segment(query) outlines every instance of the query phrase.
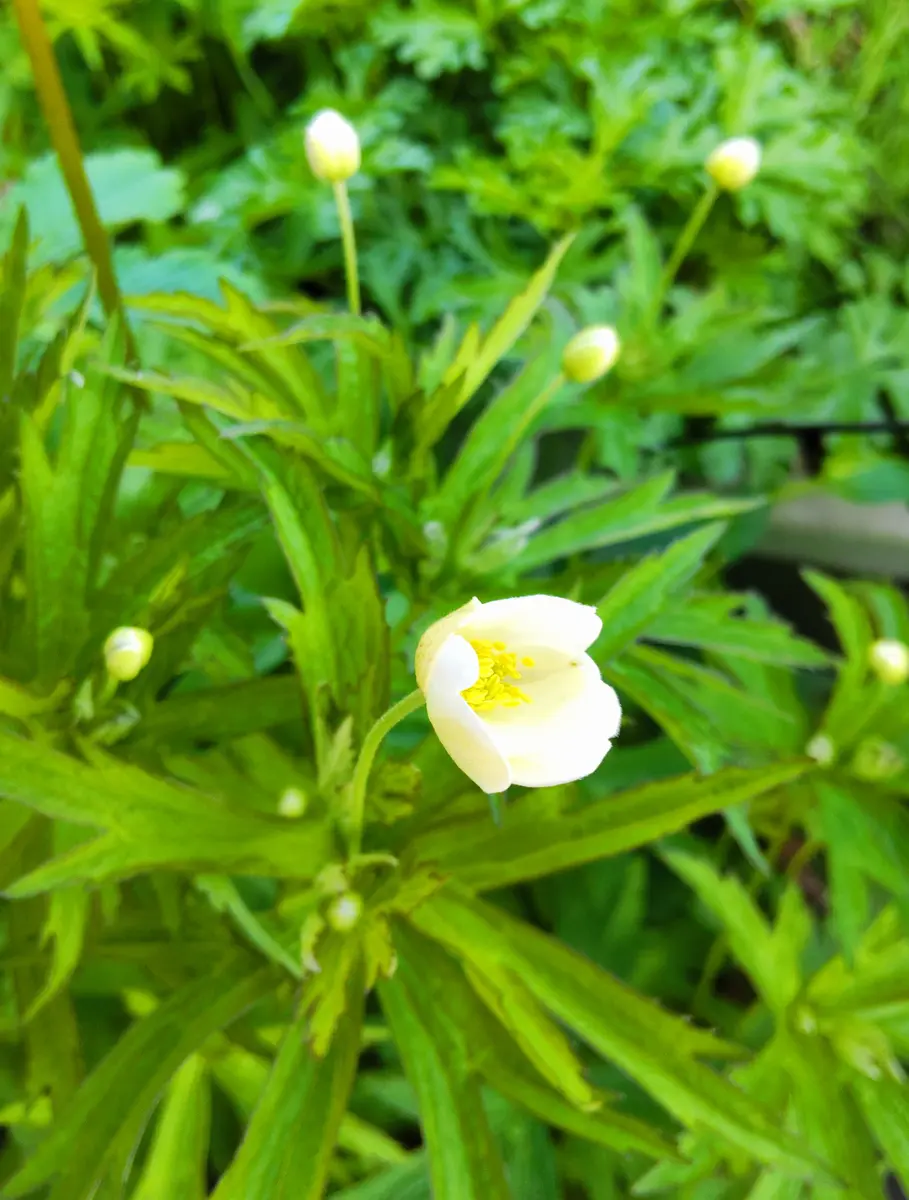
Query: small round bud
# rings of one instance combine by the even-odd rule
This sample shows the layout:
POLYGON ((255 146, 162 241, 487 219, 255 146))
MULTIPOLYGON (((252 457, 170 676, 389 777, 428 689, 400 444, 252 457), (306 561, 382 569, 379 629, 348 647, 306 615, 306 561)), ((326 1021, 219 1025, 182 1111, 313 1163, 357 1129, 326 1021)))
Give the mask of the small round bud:
POLYGON ((870 737, 860 742, 852 761, 852 770, 855 776, 867 782, 883 782, 901 773, 905 764, 898 750, 893 745, 877 737, 870 737))
POLYGON ((154 642, 152 635, 144 629, 129 627, 121 627, 111 633, 104 645, 104 657, 108 673, 114 679, 121 682, 131 681, 136 678, 151 658, 154 642))
POLYGON ((608 372, 617 360, 620 350, 620 343, 616 330, 609 325, 587 327, 570 339, 563 352, 562 359, 562 367, 565 374, 572 382, 586 384, 595 381, 608 372))
POLYGON ((706 160, 705 166, 708 173, 720 188, 727 191, 738 191, 752 181, 757 174, 760 166, 762 153, 760 144, 754 139, 749 137, 736 137, 725 141, 715 148, 706 160))
POLYGON ((355 174, 360 166, 361 158, 359 138, 355 129, 347 120, 334 110, 326 109, 317 113, 309 123, 305 133, 305 148, 310 167, 317 178, 333 183, 344 182, 355 174))
POLYGON ((872 644, 869 654, 869 663, 872 671, 881 681, 889 685, 895 686, 905 683, 909 677, 909 646, 897 639, 881 639, 872 644))
POLYGON ((327 920, 332 929, 338 932, 348 932, 356 925, 360 918, 363 908, 363 902, 361 896, 354 892, 345 892, 334 899, 329 907, 327 914, 327 920))
POLYGON ((300 788, 288 787, 282 794, 278 803, 278 814, 286 818, 299 818, 305 813, 307 805, 307 796, 300 788))
POLYGON ((836 748, 831 738, 825 734, 820 733, 812 737, 805 748, 805 753, 821 766, 828 766, 832 764, 836 756, 836 748))

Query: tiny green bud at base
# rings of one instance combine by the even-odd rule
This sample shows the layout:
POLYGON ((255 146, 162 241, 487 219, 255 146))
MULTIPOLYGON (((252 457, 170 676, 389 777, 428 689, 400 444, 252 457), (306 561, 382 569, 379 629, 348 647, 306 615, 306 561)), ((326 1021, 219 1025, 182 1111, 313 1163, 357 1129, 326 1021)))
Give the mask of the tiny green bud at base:
POLYGON ((287 818, 296 818, 301 816, 305 813, 307 805, 307 796, 300 788, 288 787, 282 794, 278 803, 278 814, 287 818))
POLYGON ((144 629, 131 627, 121 627, 111 633, 104 645, 104 659, 109 676, 116 681, 125 682, 134 680, 151 659, 154 643, 152 635, 144 629))
POLYGON ((808 743, 805 749, 807 756, 813 759, 821 766, 828 766, 834 761, 836 754, 836 748, 831 738, 824 734, 816 734, 808 743))
POLYGON ((570 339, 563 352, 562 365, 565 376, 571 381, 584 384, 597 380, 610 370, 617 360, 620 349, 619 338, 614 328, 604 325, 585 328, 570 339))
POLYGON ((874 674, 884 683, 893 686, 901 685, 909 679, 909 646, 897 639, 881 639, 873 643, 869 652, 869 664, 874 674))
POLYGON ((736 137, 725 141, 715 148, 706 160, 705 167, 708 173, 720 188, 727 191, 738 191, 752 181, 760 168, 762 153, 760 145, 755 139, 748 137, 736 137))
POLYGON ((901 773, 905 764, 898 750, 893 745, 877 737, 872 737, 863 740, 858 747, 852 761, 852 770, 855 776, 868 782, 883 782, 901 773))
POLYGON ((347 120, 334 110, 325 109, 315 115, 307 126, 305 134, 305 148, 310 167, 317 178, 333 183, 340 183, 349 179, 359 170, 361 158, 359 138, 355 129, 347 120))
POLYGON ((363 909, 363 900, 356 892, 346 892, 334 898, 327 912, 327 920, 332 929, 338 932, 347 932, 353 928, 359 920, 363 909))

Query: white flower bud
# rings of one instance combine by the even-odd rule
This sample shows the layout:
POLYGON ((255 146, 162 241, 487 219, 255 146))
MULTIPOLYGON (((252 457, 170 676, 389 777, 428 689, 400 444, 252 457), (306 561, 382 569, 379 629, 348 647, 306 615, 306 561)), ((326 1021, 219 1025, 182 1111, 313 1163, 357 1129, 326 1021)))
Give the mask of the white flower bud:
POLYGON ((333 183, 346 181, 359 170, 361 159, 360 144, 356 130, 347 120, 334 110, 326 109, 316 114, 307 126, 305 134, 305 148, 310 167, 317 178, 333 183))
POLYGON ((812 737, 805 749, 806 755, 822 766, 828 766, 833 763, 836 756, 836 748, 831 738, 827 735, 819 733, 812 737))
POLYGON ((587 384, 597 380, 610 370, 619 356, 620 346, 618 335, 612 326, 603 325, 587 327, 572 337, 564 349, 562 359, 562 368, 568 379, 577 383, 587 384))
POLYGON ((909 677, 909 646, 897 639, 881 639, 872 644, 869 654, 869 663, 872 671, 882 682, 894 686, 905 683, 909 677))
POLYGON ((754 139, 749 137, 736 137, 725 141, 715 148, 704 163, 707 171, 721 189, 729 191, 738 191, 752 181, 757 174, 760 166, 762 153, 760 144, 754 139))
POLYGON ((121 627, 111 633, 104 645, 104 657, 108 673, 114 679, 121 682, 131 681, 136 678, 149 661, 153 652, 154 640, 149 632, 141 628, 121 627))
POLYGON ((332 902, 327 913, 327 920, 332 929, 338 932, 348 932, 356 925, 362 915, 363 903, 361 896, 354 892, 345 892, 335 898, 332 902))
POLYGON ((287 818, 295 818, 300 817, 305 813, 307 805, 307 796, 300 788, 288 787, 282 794, 278 803, 278 814, 287 818))

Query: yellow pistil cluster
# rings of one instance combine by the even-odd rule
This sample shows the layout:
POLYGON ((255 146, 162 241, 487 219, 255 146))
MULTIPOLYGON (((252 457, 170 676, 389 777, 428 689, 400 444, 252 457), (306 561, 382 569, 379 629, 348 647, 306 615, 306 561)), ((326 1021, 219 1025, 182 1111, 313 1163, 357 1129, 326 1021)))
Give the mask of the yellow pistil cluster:
MULTIPOLYGON (((470 640, 470 644, 476 652, 479 660, 480 672, 477 682, 471 687, 462 692, 462 696, 475 711, 486 711, 499 707, 516 707, 523 703, 530 703, 532 699, 513 682, 521 678, 517 656, 507 651, 505 643, 480 640, 470 640)), ((523 667, 534 667, 534 659, 524 656, 520 661, 523 667)))

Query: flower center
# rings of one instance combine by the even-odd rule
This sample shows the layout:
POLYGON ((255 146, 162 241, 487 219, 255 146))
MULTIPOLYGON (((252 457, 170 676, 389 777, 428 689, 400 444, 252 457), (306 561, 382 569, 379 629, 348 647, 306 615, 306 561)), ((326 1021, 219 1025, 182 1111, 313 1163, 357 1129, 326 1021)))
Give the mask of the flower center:
MULTIPOLYGON (((476 712, 486 711, 499 707, 516 707, 523 703, 531 703, 531 697, 521 690, 516 683, 521 677, 516 654, 508 652, 504 643, 468 639, 479 659, 480 673, 476 683, 461 693, 463 697, 476 712)), ((534 660, 529 657, 521 657, 521 666, 534 667, 534 660)))

